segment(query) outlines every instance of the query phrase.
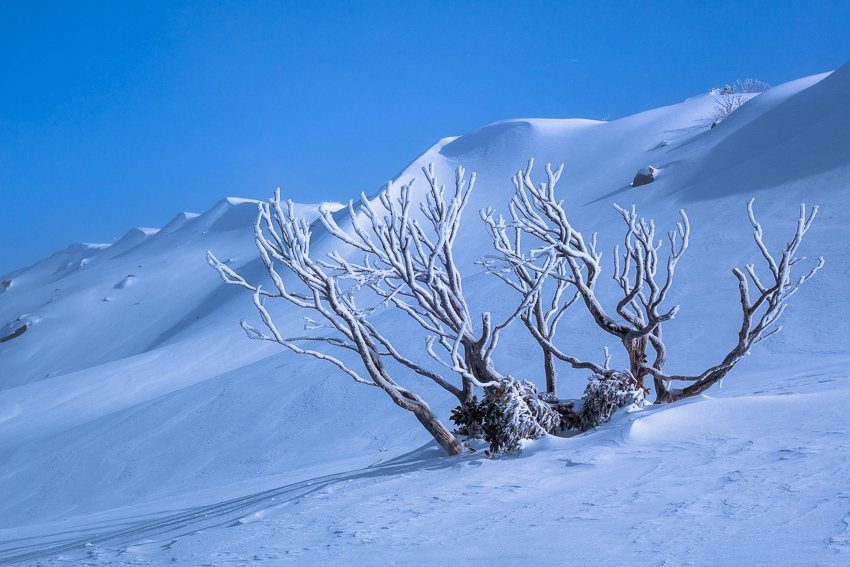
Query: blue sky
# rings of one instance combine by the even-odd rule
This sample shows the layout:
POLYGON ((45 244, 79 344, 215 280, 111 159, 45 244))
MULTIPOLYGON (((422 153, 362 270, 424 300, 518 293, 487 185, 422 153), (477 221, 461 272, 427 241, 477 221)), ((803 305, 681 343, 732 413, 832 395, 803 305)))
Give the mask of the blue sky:
POLYGON ((439 138, 461 134, 496 120, 524 117, 615 119, 684 99, 739 78, 753 77, 774 84, 837 68, 850 57, 850 2, 359 2, 2 2, 0 15, 0 275, 30 264, 73 242, 111 242, 135 226, 162 226, 179 211, 203 212, 224 196, 266 198, 278 186, 295 201, 346 200, 362 191, 373 192, 439 138))

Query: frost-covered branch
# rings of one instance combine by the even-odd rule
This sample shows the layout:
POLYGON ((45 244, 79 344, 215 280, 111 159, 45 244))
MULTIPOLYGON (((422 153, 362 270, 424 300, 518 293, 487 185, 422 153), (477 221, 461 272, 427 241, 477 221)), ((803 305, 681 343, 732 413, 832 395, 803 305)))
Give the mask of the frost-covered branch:
POLYGON ((815 205, 807 216, 805 204, 801 205, 794 235, 781 251, 778 260, 771 254, 763 240, 763 230, 753 211, 754 198, 747 205, 748 218, 753 229, 753 238, 767 266, 769 281, 766 285, 756 273, 754 264, 747 265, 744 270, 733 268, 732 272, 738 281, 742 316, 742 321, 737 343, 720 363, 695 376, 668 375, 655 368, 648 368, 663 388, 658 394, 661 399, 668 402, 700 394, 722 379, 750 350, 754 345, 782 329, 776 324, 784 312, 789 298, 825 264, 821 256, 815 265, 805 274, 793 280, 791 273, 791 267, 806 259, 795 256, 819 209, 815 205), (694 383, 682 389, 670 388, 670 381, 689 381, 694 383), (751 296, 749 283, 756 287, 757 295, 751 296))
MULTIPOLYGON (((579 297, 576 291, 569 300, 563 301, 565 292, 569 286, 565 258, 559 257, 554 247, 546 246, 525 252, 522 247, 523 233, 515 208, 511 207, 512 219, 509 223, 500 215, 497 219, 493 209, 489 207, 480 211, 480 215, 492 240, 498 255, 487 255, 478 260, 478 264, 520 293, 522 299, 517 311, 523 322, 538 342, 543 352, 546 392, 557 397, 557 374, 554 362, 556 356, 551 343, 561 318, 566 311, 579 297), (544 286, 549 274, 555 274, 554 283, 547 291, 544 286)), ((518 189, 522 181, 519 173, 512 181, 518 189)))
MULTIPOLYGON (((659 401, 671 401, 700 393, 721 379, 755 344, 779 330, 776 325, 790 296, 823 265, 823 259, 805 275, 795 280, 790 279, 791 267, 804 259, 794 256, 816 213, 817 207, 807 216, 802 206, 794 236, 777 259, 769 251, 763 240, 763 232, 752 211, 752 200, 747 208, 756 244, 768 267, 770 280, 758 277, 753 265, 732 271, 739 281, 743 318, 738 343, 722 362, 697 376, 666 375, 663 370, 667 360, 667 350, 662 337, 662 324, 674 318, 679 306, 663 307, 673 283, 676 266, 688 247, 690 232, 689 220, 684 211, 679 211, 680 220, 667 235, 666 255, 664 240, 657 238, 655 223, 638 217, 634 207, 630 210, 614 205, 626 224, 622 255, 619 246, 614 249, 614 280, 623 293, 614 310, 619 318, 610 317, 596 296, 595 289, 601 269, 601 253, 597 252, 595 234, 588 241, 571 225, 562 201, 556 197, 555 186, 563 170, 546 167, 546 181, 535 185, 530 178, 534 160, 530 160, 527 168, 514 177, 515 193, 510 204, 512 221, 507 223, 488 209, 482 212, 499 256, 483 260, 486 268, 520 293, 528 293, 528 282, 547 275, 572 285, 599 327, 620 339, 629 356, 630 373, 637 387, 644 388, 645 377, 652 376, 659 401), (544 273, 539 263, 540 255, 551 250, 564 262, 566 270, 544 273), (520 232, 534 239, 536 248, 524 255, 519 249, 520 232), (682 390, 670 390, 669 383, 674 380, 695 382, 682 390), (656 353, 650 364, 645 353, 650 346, 656 353), (753 300, 750 295, 750 283, 759 294, 753 300)), ((554 348, 551 335, 529 326, 532 335, 556 357, 576 368, 591 368, 595 365, 571 357, 554 348)), ((593 370, 601 375, 612 372, 606 367, 593 370)))
MULTIPOLYGON (((259 203, 257 219, 254 224, 254 238, 260 257, 276 291, 267 293, 260 285, 252 285, 208 251, 207 260, 227 284, 240 286, 252 292, 254 304, 270 336, 242 321, 242 326, 249 338, 276 342, 297 353, 307 355, 330 363, 359 383, 378 387, 388 394, 395 404, 413 413, 440 445, 451 454, 458 454, 462 447, 433 413, 427 403, 415 393, 399 385, 390 375, 384 363, 384 358, 389 357, 420 374, 430 378, 457 396, 458 390, 437 375, 403 357, 393 346, 365 317, 370 311, 357 308, 353 291, 363 282, 352 282, 330 262, 314 260, 310 255, 311 227, 306 221, 295 216, 293 202, 281 203, 279 188, 268 203, 259 203), (311 320, 311 328, 328 327, 341 336, 284 338, 263 303, 263 298, 281 298, 298 307, 318 313, 326 324, 321 325, 311 320), (367 379, 339 359, 326 353, 299 347, 296 342, 314 340, 357 353, 364 368, 367 379), (290 280, 298 283, 306 291, 296 292, 289 290, 277 266, 282 266, 287 270, 290 280)), ((348 265, 338 253, 329 257, 339 265, 348 265)))
POLYGON ((322 215, 321 222, 332 235, 365 255, 360 263, 334 256, 329 263, 341 276, 368 288, 381 300, 381 304, 393 306, 403 311, 431 335, 426 344, 426 352, 437 362, 461 376, 464 401, 471 399, 473 386, 496 386, 500 377, 492 364, 492 356, 502 330, 523 312, 526 307, 520 306, 504 321, 496 325, 492 324, 489 313, 482 314, 481 333, 476 335, 475 324, 463 294, 462 278, 454 258, 454 247, 459 231, 461 217, 475 183, 475 173, 467 178, 462 167, 456 171, 453 192, 440 185, 432 164, 422 169, 429 188, 417 211, 412 198, 413 180, 401 187, 395 199, 392 184, 373 203, 362 193, 358 209, 349 201, 348 210, 349 227, 342 228, 328 211, 322 215), (444 351, 444 357, 435 353, 435 346, 444 351))
MULTIPOLYGON (((588 240, 570 224, 562 201, 556 197, 555 186, 563 170, 563 165, 553 172, 551 165, 546 165, 546 180, 537 186, 530 180, 534 160, 530 160, 527 168, 514 177, 515 194, 511 202, 512 225, 542 243, 543 248, 553 250, 564 263, 566 269, 554 275, 556 279, 573 285, 599 327, 618 338, 625 346, 629 354, 631 372, 638 386, 643 387, 645 351, 650 334, 660 340, 660 324, 674 317, 678 306, 662 312, 661 307, 672 284, 675 267, 687 247, 690 228, 687 216, 680 210, 681 222, 668 235, 670 251, 666 261, 663 280, 658 279, 659 253, 663 243, 656 242, 654 222, 638 218, 634 208, 627 210, 615 205, 626 224, 622 261, 617 247, 614 253, 614 279, 623 292, 623 296, 614 309, 621 321, 608 314, 596 296, 595 290, 601 270, 601 253, 596 250, 596 234, 588 240)), ((504 254, 505 244, 502 238, 497 250, 504 254)), ((662 357, 655 362, 664 364, 662 357)), ((536 337, 545 333, 531 333, 536 337)), ((551 335, 545 338, 551 343, 551 335)))

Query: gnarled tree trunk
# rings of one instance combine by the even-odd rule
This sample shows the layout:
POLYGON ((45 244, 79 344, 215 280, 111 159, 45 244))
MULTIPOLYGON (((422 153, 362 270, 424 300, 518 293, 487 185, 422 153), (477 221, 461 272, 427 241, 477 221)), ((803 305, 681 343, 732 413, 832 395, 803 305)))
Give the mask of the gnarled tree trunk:
POLYGON ((443 449, 451 456, 453 456, 461 453, 463 449, 461 444, 457 440, 453 434, 448 430, 431 410, 426 408, 416 408, 413 412, 416 417, 422 425, 432 436, 443 449))

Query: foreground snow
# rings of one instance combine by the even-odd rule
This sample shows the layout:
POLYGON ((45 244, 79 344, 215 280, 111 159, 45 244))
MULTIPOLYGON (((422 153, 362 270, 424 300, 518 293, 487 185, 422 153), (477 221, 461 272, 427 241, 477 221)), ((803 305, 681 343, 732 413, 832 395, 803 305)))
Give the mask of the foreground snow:
MULTIPOLYGON (((850 305, 847 301, 850 162, 848 153, 850 66, 831 74, 796 81, 759 95, 710 131, 710 95, 609 123, 579 120, 517 120, 493 124, 461 137, 442 140, 397 176, 405 183, 431 161, 446 181, 457 164, 479 173, 459 251, 472 309, 508 313, 517 298, 472 263, 490 246, 475 209, 487 205, 505 210, 511 191, 509 179, 532 156, 539 162, 568 163, 559 187, 578 230, 597 231, 607 253, 621 235, 611 203, 631 204, 666 228, 684 206, 692 222, 691 247, 679 265, 674 298, 683 308, 665 331, 672 372, 694 372, 717 360, 732 345, 739 323, 736 284, 728 269, 757 260, 743 206, 752 196, 771 247, 789 237, 799 202, 822 206, 802 253, 827 258, 825 269, 792 299, 781 334, 771 337, 706 397, 621 413, 600 429, 572 438, 544 438, 517 456, 491 461, 478 452, 449 459, 427 442, 429 435, 374 388, 363 388, 321 364, 245 338, 236 322, 256 318, 248 295, 224 285, 203 260, 207 248, 251 279, 263 276, 250 235, 255 202, 226 198, 204 214, 182 213, 160 230, 134 229, 113 245, 75 245, 25 270, 0 277, 0 323, 6 335, 28 328, 0 346, 0 564, 184 565, 478 563, 709 565, 845 565, 850 554, 850 513, 848 429, 850 305), (631 189, 634 173, 650 164, 659 170, 654 184, 631 189)), ((540 382, 536 345, 519 329, 505 336, 496 357, 499 369, 540 382)), ((583 358, 598 359, 601 345, 614 346, 574 307, 562 323, 561 340, 583 358)), ((418 388, 443 420, 454 403, 421 379, 399 374, 418 388)), ((274 305, 283 332, 302 333, 302 314, 274 305)), ((561 369, 563 396, 579 396, 587 376, 561 369)), ((375 317, 381 328, 411 329, 389 310, 375 317)), ((412 355, 421 354, 424 338, 413 329, 401 346, 412 355)), ((316 229, 314 251, 330 251, 328 240, 316 229)), ((304 216, 317 215, 317 206, 301 206, 304 216)))
POLYGON ((850 548, 850 426, 846 417, 850 394, 842 364, 796 372, 785 369, 788 380, 776 385, 774 371, 751 373, 746 385, 761 393, 723 398, 704 397, 671 406, 652 406, 620 412, 613 421, 595 431, 567 439, 549 437, 530 444, 520 456, 491 461, 478 452, 450 458, 432 443, 401 455, 388 454, 372 463, 350 461, 40 526, 2 530, 4 559, 32 564, 153 565, 172 563, 194 565, 237 565, 263 561, 273 564, 441 564, 456 562, 513 565, 527 560, 558 565, 566 559, 589 564, 692 565, 844 565, 850 548))

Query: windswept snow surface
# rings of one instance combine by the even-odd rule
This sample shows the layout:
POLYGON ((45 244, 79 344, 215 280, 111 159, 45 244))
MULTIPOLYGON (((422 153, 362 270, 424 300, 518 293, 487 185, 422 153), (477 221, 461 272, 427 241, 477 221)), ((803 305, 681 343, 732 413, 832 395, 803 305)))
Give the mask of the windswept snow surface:
MULTIPOLYGON (((251 236, 256 202, 225 198, 201 216, 183 212, 161 230, 134 229, 112 245, 76 244, 26 269, 0 277, 0 327, 28 330, 0 344, 0 563, 34 565, 458 564, 729 565, 847 565, 850 561, 850 384, 848 380, 850 320, 850 256, 850 65, 831 73, 803 79, 761 93, 711 130, 711 94, 608 123, 583 120, 509 120, 441 141, 400 172, 392 190, 413 179, 417 198, 427 189, 420 168, 431 162, 447 184, 459 164, 478 175, 457 248, 471 309, 504 316, 516 306, 513 293, 473 264, 490 246, 476 210, 488 205, 505 212, 513 188, 509 178, 533 156, 538 179, 546 162, 567 164, 558 188, 576 229, 597 233, 606 254, 622 238, 621 223, 611 204, 634 205, 665 230, 685 207, 692 224, 691 246, 677 268, 676 289, 668 302, 682 306, 677 318, 664 326, 671 372, 694 373, 719 360, 734 343, 740 320, 736 281, 729 270, 752 262, 761 269, 744 206, 751 197, 773 250, 791 237, 800 202, 822 207, 800 251, 828 262, 792 299, 781 333, 768 339, 707 395, 675 404, 620 411, 610 423, 583 435, 531 442, 521 455, 491 461, 478 452, 446 458, 411 415, 397 409, 381 391, 357 385, 327 365, 245 337, 237 321, 258 322, 248 293, 223 283, 203 260, 206 249, 253 282, 265 281, 251 236), (652 184, 632 189, 633 174, 650 164, 661 171, 652 184)), ((501 371, 541 383, 536 345, 518 326, 501 341, 496 362, 501 371)), ((580 357, 599 359, 602 344, 621 354, 576 305, 561 324, 559 343, 580 357)), ((395 312, 377 313, 376 325, 399 330, 399 347, 421 359, 424 337, 395 312)), ((398 378, 421 392, 446 422, 453 402, 422 379, 397 370, 398 378)), ((282 332, 302 334, 302 312, 268 302, 282 332)), ((562 397, 579 397, 588 375, 560 368, 562 397)), ((319 225, 313 235, 313 254, 333 251, 335 245, 319 225)), ((315 220, 319 206, 298 206, 299 215, 315 220)), ((602 301, 617 296, 603 277, 602 301)))

